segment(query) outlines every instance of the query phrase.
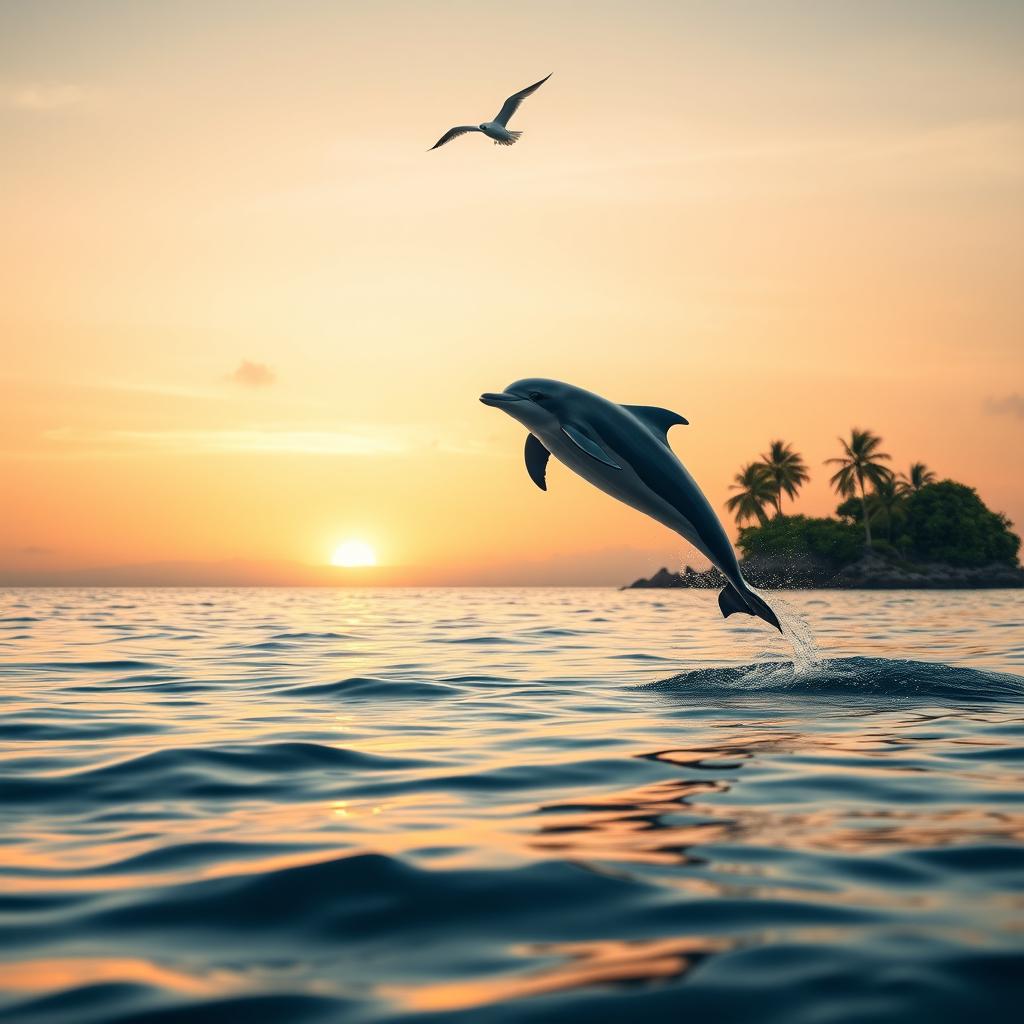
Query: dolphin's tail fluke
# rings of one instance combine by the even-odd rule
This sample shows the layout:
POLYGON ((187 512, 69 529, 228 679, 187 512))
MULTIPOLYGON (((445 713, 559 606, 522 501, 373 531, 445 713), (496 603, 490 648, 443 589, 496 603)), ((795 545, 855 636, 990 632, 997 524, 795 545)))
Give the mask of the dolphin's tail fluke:
POLYGON ((748 588, 740 591, 730 583, 719 593, 719 603, 723 616, 727 617, 736 612, 741 612, 759 617, 783 633, 782 628, 777 617, 768 604, 758 595, 748 588))

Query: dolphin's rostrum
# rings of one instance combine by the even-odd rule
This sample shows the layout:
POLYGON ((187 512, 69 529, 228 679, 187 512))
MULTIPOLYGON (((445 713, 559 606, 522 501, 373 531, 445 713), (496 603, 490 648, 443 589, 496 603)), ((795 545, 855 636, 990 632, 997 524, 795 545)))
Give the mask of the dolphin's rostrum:
POLYGON ((729 538, 708 500, 667 443, 667 430, 675 424, 688 424, 684 417, 663 408, 616 404, 592 392, 555 380, 534 378, 517 381, 500 393, 484 393, 480 400, 509 414, 529 430, 524 457, 529 475, 540 488, 546 491, 546 468, 550 454, 595 486, 680 534, 715 565, 729 581, 718 597, 724 617, 738 611, 757 616, 782 631, 777 617, 765 601, 751 589, 743 577, 729 538))

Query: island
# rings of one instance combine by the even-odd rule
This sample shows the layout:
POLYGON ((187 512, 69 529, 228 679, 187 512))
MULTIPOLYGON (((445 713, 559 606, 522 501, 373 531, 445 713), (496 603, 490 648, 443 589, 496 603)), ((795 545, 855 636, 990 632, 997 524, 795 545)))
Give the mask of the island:
MULTIPOLYGON (((987 507, 974 488, 950 479, 941 480, 921 462, 913 463, 907 473, 896 475, 885 464, 891 457, 880 450, 881 438, 869 431, 854 429, 848 440, 840 439, 843 454, 827 462, 837 468, 829 481, 843 499, 834 516, 816 517, 783 512, 783 497, 795 498, 810 475, 803 459, 788 442, 772 441, 767 452, 737 472, 726 508, 735 515, 739 531, 737 539, 742 573, 753 586, 768 588, 933 589, 1024 588, 1024 572, 1018 560, 1021 541, 1006 516, 987 507)), ((675 573, 664 568, 623 588, 722 588, 727 581, 715 567, 702 571, 687 566, 675 573)))
MULTIPOLYGON (((993 565, 973 568, 951 566, 944 563, 900 564, 870 554, 838 571, 791 563, 773 563, 756 559, 740 561, 745 578, 754 586, 769 589, 987 589, 1024 587, 1024 569, 1018 566, 993 565)), ((723 588, 726 583, 724 576, 714 567, 702 572, 686 565, 680 572, 672 572, 663 566, 649 578, 641 578, 619 589, 676 588, 723 588)))

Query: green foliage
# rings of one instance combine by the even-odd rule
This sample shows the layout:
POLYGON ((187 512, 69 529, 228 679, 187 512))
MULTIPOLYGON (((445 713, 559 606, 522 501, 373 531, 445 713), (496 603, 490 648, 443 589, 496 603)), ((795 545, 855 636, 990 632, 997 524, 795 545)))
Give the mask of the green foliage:
POLYGON ((897 486, 903 494, 915 493, 925 486, 937 482, 937 476, 926 464, 919 462, 911 464, 908 473, 900 473, 897 486))
POLYGON ((839 438, 843 453, 842 457, 828 459, 825 463, 839 466, 838 471, 830 478, 830 483, 838 493, 846 498, 860 491, 863 496, 866 484, 876 486, 892 477, 892 471, 880 463, 891 459, 888 454, 879 450, 882 439, 870 431, 852 428, 850 441, 839 438))
POLYGON ((859 497, 849 497, 836 508, 836 514, 842 519, 848 522, 859 525, 863 523, 863 517, 864 507, 859 497))
POLYGON ((730 489, 738 492, 727 500, 726 507, 735 517, 738 524, 755 519, 762 524, 767 521, 765 506, 776 503, 777 493, 774 484, 769 478, 763 465, 755 462, 745 465, 735 477, 730 489))
POLYGON ((739 533, 738 544, 745 558, 756 556, 789 556, 809 554, 837 568, 855 561, 861 556, 863 547, 861 532, 856 526, 830 518, 816 518, 798 515, 772 518, 760 526, 743 528, 739 533))
POLYGON ((892 477, 878 484, 867 499, 867 508, 872 524, 877 524, 884 529, 886 540, 891 544, 899 538, 906 519, 906 510, 907 498, 892 477))
POLYGON ((728 499, 726 506, 734 515, 738 525, 755 520, 762 526, 767 519, 766 508, 774 507, 776 516, 782 515, 782 494, 795 498, 803 484, 808 481, 809 475, 803 458, 790 444, 780 440, 770 442, 768 453, 761 455, 760 460, 744 465, 734 477, 730 489, 737 492, 728 499))
POLYGON ((793 449, 792 445, 781 440, 775 440, 770 443, 768 452, 760 456, 760 464, 767 478, 773 484, 775 493, 776 515, 782 515, 781 497, 785 494, 794 500, 799 490, 809 479, 809 474, 802 456, 793 449))
POLYGON ((893 544, 886 540, 877 538, 872 540, 871 549, 873 552, 891 560, 898 558, 900 554, 899 550, 893 544))
POLYGON ((838 468, 829 482, 844 499, 836 510, 839 519, 781 515, 781 494, 794 497, 807 476, 805 463, 789 444, 776 440, 759 462, 747 464, 734 479, 734 494, 726 504, 740 524, 756 520, 758 525, 741 528, 737 542, 745 558, 808 559, 838 568, 856 561, 868 550, 894 563, 937 562, 968 569, 997 564, 1016 566, 1021 542, 1006 517, 987 508, 974 489, 950 480, 936 482, 935 474, 923 463, 914 463, 898 478, 885 464, 891 457, 881 450, 881 438, 868 430, 853 429, 848 440, 840 439, 843 455, 826 461, 838 468), (774 506, 777 514, 769 520, 765 510, 774 506))
POLYGON ((867 487, 877 490, 892 481, 892 471, 881 463, 891 460, 890 455, 880 450, 882 439, 870 431, 852 428, 849 441, 838 438, 843 451, 842 457, 827 459, 825 463, 839 467, 829 482, 842 497, 851 497, 859 493, 864 509, 863 522, 866 541, 869 547, 872 541, 871 524, 872 515, 867 508, 867 487))
MULTIPOLYGON (((839 505, 836 510, 837 515, 845 521, 863 527, 864 511, 866 504, 872 527, 881 529, 890 545, 900 542, 905 532, 905 524, 907 512, 907 494, 899 489, 895 481, 889 480, 879 485, 877 489, 867 495, 864 501, 857 497, 848 498, 839 505)), ((875 548, 877 538, 873 538, 871 546, 875 548)))
POLYGON ((1010 530, 1012 524, 1003 516, 988 509, 973 488, 948 480, 938 483, 924 485, 906 500, 905 533, 915 557, 924 561, 934 561, 962 567, 979 567, 995 563, 1015 565, 1021 539, 1010 530))

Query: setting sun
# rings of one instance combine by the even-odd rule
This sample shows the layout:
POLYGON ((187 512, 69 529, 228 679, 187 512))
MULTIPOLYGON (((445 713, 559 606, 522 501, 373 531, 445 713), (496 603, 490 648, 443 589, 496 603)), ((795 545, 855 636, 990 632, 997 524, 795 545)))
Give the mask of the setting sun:
POLYGON ((337 547, 331 557, 331 565, 348 568, 374 566, 377 562, 375 553, 371 546, 362 540, 348 540, 337 547))

